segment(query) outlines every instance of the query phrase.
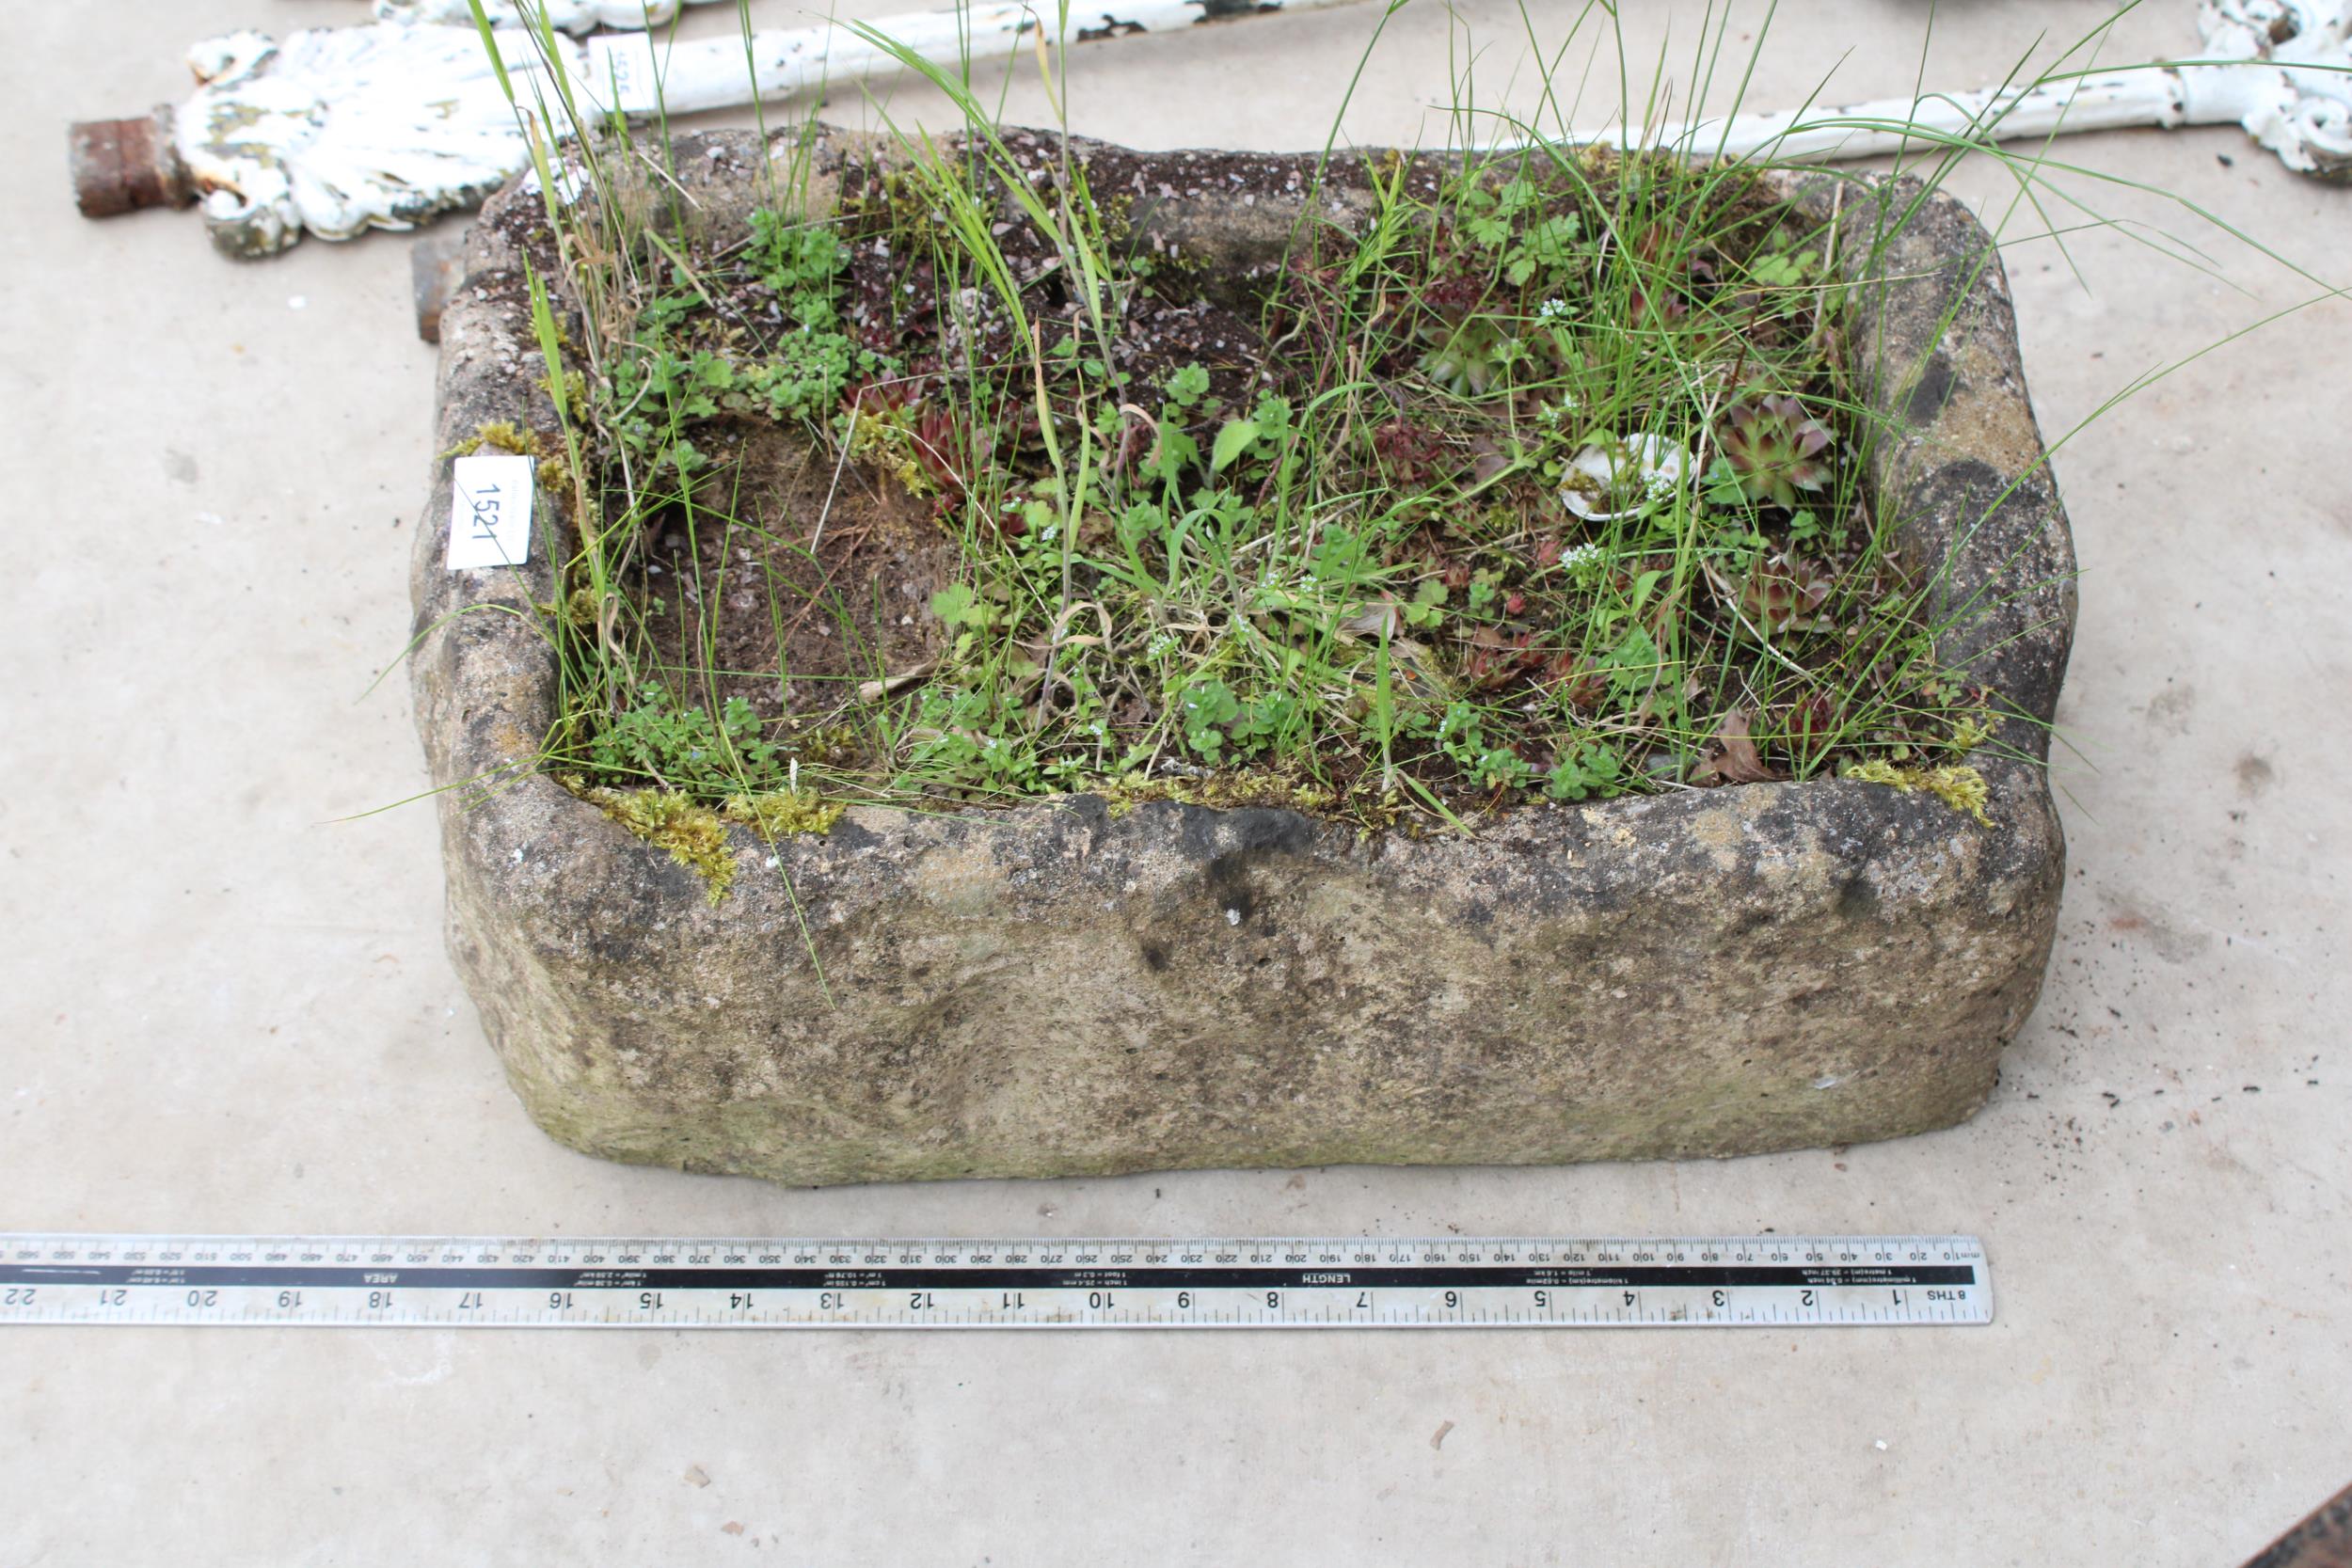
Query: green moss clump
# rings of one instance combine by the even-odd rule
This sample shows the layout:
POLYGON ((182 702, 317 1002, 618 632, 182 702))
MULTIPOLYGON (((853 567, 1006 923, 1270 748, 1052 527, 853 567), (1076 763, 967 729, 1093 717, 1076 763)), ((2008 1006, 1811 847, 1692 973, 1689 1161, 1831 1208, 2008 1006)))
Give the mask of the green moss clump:
MULTIPOLYGON (((584 634, 595 632, 597 614, 597 602, 593 589, 585 584, 573 589, 562 601, 534 601, 533 609, 548 621, 564 621, 576 631, 584 634)), ((657 609, 650 613, 660 613, 657 609)))
POLYGON ((1902 768, 1881 758, 1848 766, 1842 776, 1849 780, 1890 785, 1906 794, 1923 790, 1984 826, 1993 826, 1986 810, 1989 800, 1989 785, 1975 767, 1961 765, 1902 768))
POLYGON ((778 792, 728 798, 720 809, 728 820, 749 825, 768 839, 803 833, 822 834, 830 832, 847 809, 845 802, 825 800, 814 791, 789 789, 778 792))
POLYGON ((1951 733, 1947 743, 1953 752, 1964 755, 1985 742, 1994 733, 1989 714, 1979 710, 1961 715, 1953 723, 1951 733))
POLYGON ((699 875, 707 884, 708 902, 715 907, 728 895, 738 868, 727 843, 728 822, 753 827, 764 839, 829 832, 846 811, 845 802, 826 800, 813 790, 791 790, 728 798, 715 809, 680 793, 660 789, 626 789, 589 785, 580 774, 558 774, 558 782, 635 836, 668 852, 674 861, 699 875))
POLYGON ((460 441, 442 454, 444 458, 470 455, 487 450, 536 459, 535 475, 538 486, 550 496, 562 499, 572 487, 572 472, 559 447, 538 433, 509 420, 495 420, 479 425, 474 435, 460 441))
POLYGON ((577 794, 638 838, 666 850, 674 861, 701 876, 707 884, 708 902, 715 907, 725 899, 736 876, 736 863, 727 845, 725 825, 718 813, 681 795, 660 789, 625 790, 600 786, 587 787, 574 775, 562 781, 577 794))
POLYGON ((508 420, 496 420, 479 425, 473 436, 460 441, 442 455, 446 457, 471 455, 486 449, 516 455, 540 456, 541 441, 535 433, 508 420))

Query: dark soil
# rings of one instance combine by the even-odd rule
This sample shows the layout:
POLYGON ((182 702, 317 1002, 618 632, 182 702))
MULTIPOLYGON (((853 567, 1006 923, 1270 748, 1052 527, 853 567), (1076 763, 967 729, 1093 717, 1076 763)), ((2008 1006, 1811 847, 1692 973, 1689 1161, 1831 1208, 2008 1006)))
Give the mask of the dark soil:
POLYGON ((856 464, 836 466, 801 432, 748 420, 714 433, 709 445, 732 494, 709 512, 677 510, 648 549, 645 569, 629 585, 631 610, 644 617, 660 655, 681 672, 710 674, 709 702, 741 696, 766 720, 803 720, 830 713, 849 701, 857 684, 915 670, 935 656, 938 624, 928 610, 929 596, 952 577, 958 549, 929 504, 856 464))

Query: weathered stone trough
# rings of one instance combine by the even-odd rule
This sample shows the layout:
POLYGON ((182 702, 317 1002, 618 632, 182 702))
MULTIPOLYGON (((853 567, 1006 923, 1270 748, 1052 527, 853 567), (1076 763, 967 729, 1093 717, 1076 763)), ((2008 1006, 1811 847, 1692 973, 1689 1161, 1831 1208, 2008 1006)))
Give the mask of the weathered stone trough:
MULTIPOLYGON (((853 808, 830 834, 768 843, 735 828, 736 890, 714 908, 700 879, 527 765, 556 714, 554 659, 527 615, 458 612, 554 598, 548 536, 520 572, 448 571, 449 473, 441 463, 414 559, 416 715, 437 785, 501 777, 499 788, 440 794, 452 952, 518 1096, 550 1135, 604 1157, 813 1183, 1345 1163, 1506 1164, 1736 1154, 1890 1137, 1955 1124, 1980 1105, 2041 988, 2062 884, 2063 841, 2042 768, 1984 749, 1972 759, 1990 784, 1989 829, 1926 795, 1828 778, 1519 810, 1476 835, 1375 836, 1284 811, 1144 804, 1120 816, 1086 796, 952 816, 853 808)), ((2040 721, 2053 715, 2074 622, 2072 543, 2030 412, 2001 267, 1965 210, 1933 197, 1883 252, 1886 281, 1862 279, 1859 379, 1910 427, 1876 459, 1879 502, 1899 506, 1910 560, 1949 562, 1951 602, 1999 583, 1938 650, 2040 721)), ((542 199, 508 194, 488 209, 443 327, 437 449, 498 420, 552 427, 512 236, 542 199)), ((1175 196, 1131 215, 1232 277, 1277 256, 1296 211, 1175 196)), ((721 136, 678 157, 708 222, 745 207, 758 143, 721 136)), ((1336 168, 1327 203, 1343 219, 1367 198, 1336 168)), ((2038 758, 2044 733, 2015 720, 1998 740, 2038 758)), ((1850 192, 1842 222, 1871 221, 1850 192)))

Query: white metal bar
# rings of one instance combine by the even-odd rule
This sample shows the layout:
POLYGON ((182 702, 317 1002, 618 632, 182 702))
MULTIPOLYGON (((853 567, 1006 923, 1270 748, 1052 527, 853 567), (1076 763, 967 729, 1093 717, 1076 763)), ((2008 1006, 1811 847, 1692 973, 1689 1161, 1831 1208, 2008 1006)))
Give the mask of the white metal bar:
POLYGON ((1926 150, 1941 138, 2040 139, 2058 133, 2186 122, 2180 78, 2171 71, 2127 72, 2026 90, 1989 89, 1913 99, 1880 100, 1832 108, 1686 120, 1576 135, 1575 140, 1675 150, 1699 155, 1799 162, 1852 160, 1926 150))
POLYGON ((1926 149, 1943 140, 2016 142, 2108 129, 2237 123, 2292 169, 2332 180, 2352 179, 2352 0, 2211 0, 2199 10, 2204 53, 2194 58, 2087 74, 2025 87, 2000 87, 1875 101, 1839 107, 1678 120, 1570 133, 1565 141, 1789 162, 1857 159, 1926 149))
MULTIPOLYGON (((898 65, 896 55, 845 24, 755 31, 747 41, 739 36, 665 43, 639 32, 590 39, 585 85, 599 101, 632 115, 693 112, 785 98, 833 80, 847 80, 898 65)), ((1009 55, 1042 26, 1054 43, 1057 9, 1051 0, 991 0, 956 9, 901 14, 876 21, 870 28, 916 56, 941 66, 1009 55)), ((1073 43, 1179 30, 1222 18, 1237 19, 1278 11, 1325 8, 1355 0, 1264 0, 1259 4, 1236 4, 1230 0, 1134 0, 1115 10, 1071 10, 1067 41, 1073 43)))

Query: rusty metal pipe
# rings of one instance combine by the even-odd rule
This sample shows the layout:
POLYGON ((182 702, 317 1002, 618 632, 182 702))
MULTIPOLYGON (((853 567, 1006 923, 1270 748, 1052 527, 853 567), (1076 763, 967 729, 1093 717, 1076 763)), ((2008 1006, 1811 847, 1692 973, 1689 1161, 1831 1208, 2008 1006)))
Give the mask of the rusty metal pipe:
POLYGON ((140 118, 75 121, 69 133, 70 169, 79 210, 86 217, 103 218, 151 206, 185 207, 198 196, 173 141, 174 110, 167 103, 140 118))

